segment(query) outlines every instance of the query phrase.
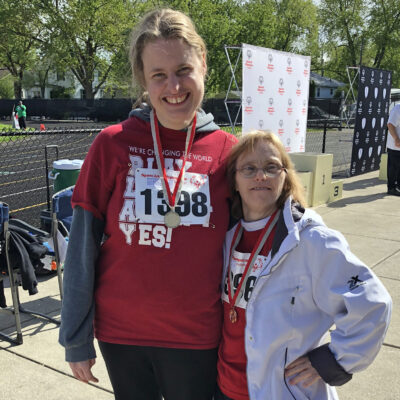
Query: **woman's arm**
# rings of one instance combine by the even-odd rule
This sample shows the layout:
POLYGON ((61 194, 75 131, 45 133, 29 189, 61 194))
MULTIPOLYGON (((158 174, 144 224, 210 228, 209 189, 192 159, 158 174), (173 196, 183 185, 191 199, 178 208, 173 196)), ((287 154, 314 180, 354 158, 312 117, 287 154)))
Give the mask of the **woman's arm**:
POLYGON ((96 358, 93 342, 94 295, 95 264, 98 256, 104 229, 104 222, 94 217, 92 213, 78 206, 74 210, 72 223, 66 259, 64 266, 64 277, 63 281, 64 293, 61 315, 61 323, 59 337, 60 344, 66 348, 66 362, 78 362, 90 360, 96 358))

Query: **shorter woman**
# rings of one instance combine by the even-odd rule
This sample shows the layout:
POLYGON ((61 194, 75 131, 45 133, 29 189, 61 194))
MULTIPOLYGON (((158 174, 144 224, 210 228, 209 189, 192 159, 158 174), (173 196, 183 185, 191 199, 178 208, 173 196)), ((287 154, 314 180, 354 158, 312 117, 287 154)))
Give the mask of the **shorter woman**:
POLYGON ((223 335, 219 350, 217 400, 250 400, 338 399, 334 386, 343 384, 351 379, 353 373, 366 368, 377 355, 388 327, 391 311, 391 298, 382 284, 372 271, 350 252, 347 242, 340 233, 326 227, 319 215, 303 206, 302 189, 290 160, 280 140, 270 132, 257 131, 244 136, 232 150, 228 164, 228 178, 233 199, 232 214, 241 220, 227 233, 225 244, 225 260, 222 297, 224 308, 223 335), (326 336, 334 324, 328 344, 326 336))

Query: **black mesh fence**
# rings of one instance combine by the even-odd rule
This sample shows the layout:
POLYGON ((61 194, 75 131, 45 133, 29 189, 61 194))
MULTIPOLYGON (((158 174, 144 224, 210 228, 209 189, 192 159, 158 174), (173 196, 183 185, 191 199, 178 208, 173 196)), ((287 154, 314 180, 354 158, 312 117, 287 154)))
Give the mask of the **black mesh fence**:
MULTIPOLYGON (((53 181, 47 181, 46 159, 45 155, 47 150, 47 160, 48 170, 52 169, 53 162, 58 159, 84 159, 93 140, 100 131, 100 127, 73 129, 48 129, 44 131, 37 130, 29 132, 0 132, 0 200, 9 204, 11 216, 21 219, 35 226, 40 227, 45 213, 49 206, 48 201, 53 193, 53 181)), ((330 127, 325 124, 320 127, 313 127, 308 130, 305 150, 309 152, 333 154, 333 176, 347 176, 351 159, 353 129, 340 129, 336 127, 330 127)), ((231 133, 231 127, 226 125, 221 127, 231 133)), ((241 126, 235 128, 236 133, 240 131, 241 126)))

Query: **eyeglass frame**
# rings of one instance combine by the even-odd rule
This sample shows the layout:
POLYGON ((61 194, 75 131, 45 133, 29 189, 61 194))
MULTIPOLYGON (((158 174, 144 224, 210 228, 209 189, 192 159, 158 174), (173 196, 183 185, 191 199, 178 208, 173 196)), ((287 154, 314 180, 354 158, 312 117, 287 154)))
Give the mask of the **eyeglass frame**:
POLYGON ((266 168, 268 168, 268 166, 264 167, 254 167, 254 173, 251 173, 251 175, 247 175, 243 172, 245 168, 251 167, 253 167, 248 165, 234 170, 236 171, 234 172, 240 172, 244 178, 252 179, 253 178, 257 176, 259 170, 261 170, 263 174, 264 178, 266 176, 270 178, 274 178, 280 175, 283 170, 287 173, 287 168, 285 167, 274 164, 274 166, 278 167, 278 171, 274 174, 270 174, 272 173, 266 171, 266 168))

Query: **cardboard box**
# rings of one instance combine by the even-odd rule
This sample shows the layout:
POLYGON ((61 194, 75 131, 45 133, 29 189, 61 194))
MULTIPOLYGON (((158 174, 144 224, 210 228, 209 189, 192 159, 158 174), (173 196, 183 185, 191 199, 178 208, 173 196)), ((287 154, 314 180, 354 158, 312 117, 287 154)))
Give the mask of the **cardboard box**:
POLYGON ((343 190, 343 180, 332 180, 330 190, 329 202, 332 202, 338 200, 342 198, 343 190))
POLYGON ((289 154, 298 172, 313 172, 312 187, 311 206, 315 206, 329 202, 331 181, 332 177, 333 155, 331 154, 310 153, 304 152, 306 153, 291 153, 289 154))

